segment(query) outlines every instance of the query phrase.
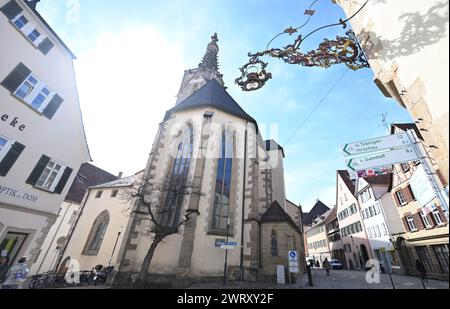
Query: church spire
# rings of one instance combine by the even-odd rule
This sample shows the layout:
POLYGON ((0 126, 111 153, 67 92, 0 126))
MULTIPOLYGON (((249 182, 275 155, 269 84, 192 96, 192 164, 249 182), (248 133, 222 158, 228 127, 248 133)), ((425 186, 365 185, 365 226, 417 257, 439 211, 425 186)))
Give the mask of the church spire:
POLYGON ((222 87, 226 87, 223 80, 223 75, 219 73, 218 55, 219 51, 218 42, 218 37, 216 33, 214 33, 209 44, 201 62, 197 68, 185 71, 183 79, 179 92, 177 96, 177 105, 182 102, 205 85, 210 81, 214 79, 217 80, 222 87))
POLYGON ((212 72, 219 71, 218 56, 219 48, 217 43, 219 40, 216 32, 215 34, 211 37, 212 41, 208 44, 206 52, 200 64, 199 65, 199 69, 203 69, 212 72))

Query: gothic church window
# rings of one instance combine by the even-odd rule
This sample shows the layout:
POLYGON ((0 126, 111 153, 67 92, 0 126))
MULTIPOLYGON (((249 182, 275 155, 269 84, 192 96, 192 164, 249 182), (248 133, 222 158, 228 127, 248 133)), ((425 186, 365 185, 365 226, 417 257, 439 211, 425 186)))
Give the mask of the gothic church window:
POLYGON ((178 225, 183 199, 183 194, 177 194, 177 186, 182 185, 186 180, 193 152, 193 128, 189 125, 181 137, 181 142, 178 147, 176 158, 174 162, 170 179, 164 210, 161 215, 160 220, 160 225, 167 227, 175 227, 178 225))
POLYGON ((271 240, 271 251, 272 257, 278 257, 278 244, 277 235, 275 231, 272 231, 271 240))
POLYGON ((225 130, 222 135, 221 150, 220 156, 218 163, 216 182, 214 197, 214 199, 212 229, 218 231, 227 232, 227 224, 229 215, 230 197, 231 178, 232 170, 234 147, 234 135, 232 131, 225 130))
POLYGON ((110 220, 110 216, 108 211, 103 211, 97 218, 94 223, 89 236, 84 252, 85 255, 97 255, 100 249, 110 220))

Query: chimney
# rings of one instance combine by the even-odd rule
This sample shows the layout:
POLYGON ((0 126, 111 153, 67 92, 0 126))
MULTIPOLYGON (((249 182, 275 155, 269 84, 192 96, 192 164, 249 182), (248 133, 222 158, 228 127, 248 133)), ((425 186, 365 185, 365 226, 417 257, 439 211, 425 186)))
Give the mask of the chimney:
POLYGON ((122 179, 123 175, 123 172, 119 172, 118 176, 116 176, 120 179, 122 179))

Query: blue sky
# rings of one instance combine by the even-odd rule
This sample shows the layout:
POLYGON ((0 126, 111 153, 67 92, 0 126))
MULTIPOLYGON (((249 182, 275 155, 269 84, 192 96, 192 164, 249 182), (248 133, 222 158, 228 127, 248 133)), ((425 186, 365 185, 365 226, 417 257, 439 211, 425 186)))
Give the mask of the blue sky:
MULTIPOLYGON (((340 150, 340 144, 388 134, 381 126, 381 114, 388 112, 388 122, 411 122, 410 115, 393 100, 384 97, 373 82, 373 72, 368 69, 348 73, 339 85, 299 132, 286 144, 299 125, 345 71, 344 64, 329 69, 309 68, 284 64, 279 60, 265 58, 274 77, 264 88, 257 92, 244 93, 233 83, 240 73, 238 68, 247 62, 247 52, 263 50, 272 37, 290 26, 297 27, 305 22, 304 12, 312 1, 282 0, 176 0, 171 1, 41 0, 37 8, 77 56, 75 67, 87 137, 95 165, 114 173, 132 174, 145 167, 158 125, 162 120, 165 111, 174 105, 184 70, 197 67, 213 32, 219 33, 220 65, 229 92, 242 107, 261 124, 278 124, 277 140, 285 148, 286 156, 285 162, 287 197, 295 203, 300 203, 309 211, 318 197, 331 208, 335 202, 336 169, 345 169, 344 159, 340 150)), ((316 14, 303 32, 309 32, 321 26, 335 22, 344 17, 342 10, 329 0, 319 0, 315 7, 316 14)), ((314 49, 325 37, 331 39, 344 32, 340 26, 317 33, 305 42, 304 50, 314 49)), ((282 47, 294 40, 295 36, 283 36, 272 43, 274 47, 282 47)))

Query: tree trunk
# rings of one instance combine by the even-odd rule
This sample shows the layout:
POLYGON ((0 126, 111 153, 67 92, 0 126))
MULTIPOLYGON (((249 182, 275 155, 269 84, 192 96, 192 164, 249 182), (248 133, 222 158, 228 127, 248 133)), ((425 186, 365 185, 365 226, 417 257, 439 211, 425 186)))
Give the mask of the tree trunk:
POLYGON ((140 271, 139 278, 145 284, 145 280, 154 255, 154 253, 157 247, 161 241, 163 239, 155 238, 152 243, 145 257, 140 271))

